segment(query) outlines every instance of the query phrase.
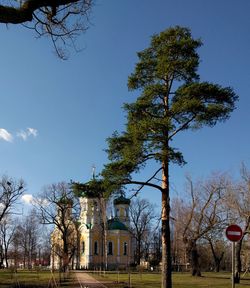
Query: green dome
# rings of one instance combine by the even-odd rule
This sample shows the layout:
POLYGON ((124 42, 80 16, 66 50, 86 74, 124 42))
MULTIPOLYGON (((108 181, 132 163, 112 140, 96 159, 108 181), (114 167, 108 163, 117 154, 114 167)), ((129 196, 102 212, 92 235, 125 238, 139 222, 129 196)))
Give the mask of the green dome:
POLYGON ((129 200, 131 199, 125 198, 125 197, 121 195, 121 196, 115 199, 114 200, 114 205, 122 204, 126 204, 129 205, 131 201, 129 200))
POLYGON ((127 231, 128 229, 125 224, 124 224, 117 219, 118 218, 115 218, 108 220, 108 230, 125 230, 127 231))

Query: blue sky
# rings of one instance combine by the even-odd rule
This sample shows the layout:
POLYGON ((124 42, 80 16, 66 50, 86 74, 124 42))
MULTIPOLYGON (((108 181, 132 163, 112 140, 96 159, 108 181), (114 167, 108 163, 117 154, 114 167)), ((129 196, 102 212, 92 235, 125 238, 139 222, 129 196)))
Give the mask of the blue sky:
MULTIPOLYGON (((121 131, 125 122, 125 116, 121 108, 123 103, 134 99, 135 94, 127 91, 127 78, 133 70, 137 60, 136 53, 149 45, 151 36, 171 26, 179 25, 189 27, 194 37, 201 38, 204 44, 199 50, 201 61, 200 70, 201 80, 214 82, 224 86, 232 86, 240 97, 237 107, 229 121, 212 128, 206 128, 196 132, 185 132, 178 136, 173 144, 183 152, 187 164, 183 168, 171 166, 171 178, 172 196, 182 194, 185 180, 185 174, 189 173, 195 178, 208 176, 212 171, 227 171, 237 177, 242 160, 249 168, 250 160, 249 152, 250 60, 250 0, 222 0, 218 1, 182 0, 97 0, 91 15, 92 24, 89 30, 78 39, 78 46, 84 50, 78 54, 72 51, 69 60, 61 61, 53 53, 53 47, 48 39, 36 39, 34 33, 21 26, 0 26, 1 43, 0 64, 0 96, 1 100, 0 127, 0 174, 5 174, 17 178, 23 177, 27 184, 27 193, 35 195, 40 192, 43 186, 60 181, 87 181, 91 176, 92 166, 96 165, 96 171, 100 172, 107 159, 104 150, 106 146, 106 139, 115 130, 121 131)), ((147 191, 141 195, 158 204, 161 202, 157 191, 147 191)), ((148 176, 154 167, 150 165, 144 173, 148 176)))

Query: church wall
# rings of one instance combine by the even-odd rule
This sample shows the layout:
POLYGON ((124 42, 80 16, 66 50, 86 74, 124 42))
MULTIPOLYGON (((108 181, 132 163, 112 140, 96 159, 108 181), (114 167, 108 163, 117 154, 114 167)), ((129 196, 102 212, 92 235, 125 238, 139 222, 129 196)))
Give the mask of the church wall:
MULTIPOLYGON (((80 198, 81 210, 79 221, 81 224, 79 228, 80 240, 80 246, 79 253, 77 257, 79 260, 77 267, 84 269, 98 269, 102 266, 104 269, 106 257, 103 256, 104 251, 103 247, 104 241, 103 229, 101 225, 100 204, 97 198, 80 198)), ((126 269, 131 262, 132 264, 133 254, 131 236, 130 232, 125 228, 129 226, 128 204, 116 204, 115 209, 116 217, 108 221, 107 226, 111 228, 107 232, 107 253, 111 248, 112 252, 107 254, 107 261, 108 269, 126 269), (112 225, 108 226, 110 222, 112 225)), ((58 242, 54 240, 53 243, 58 242)), ((56 231, 54 231, 55 235, 56 231)))

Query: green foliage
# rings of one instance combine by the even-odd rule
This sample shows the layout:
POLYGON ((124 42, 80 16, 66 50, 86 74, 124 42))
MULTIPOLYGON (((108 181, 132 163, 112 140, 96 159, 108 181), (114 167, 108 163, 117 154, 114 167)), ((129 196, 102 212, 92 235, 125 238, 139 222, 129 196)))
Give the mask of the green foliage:
POLYGON ((172 80, 183 81, 186 83, 200 79, 197 73, 196 74, 199 62, 199 57, 195 50, 202 45, 201 41, 199 39, 195 40, 191 37, 190 29, 177 26, 176 27, 170 28, 162 32, 158 35, 154 35, 152 38, 150 47, 137 54, 139 59, 139 61, 136 66, 135 71, 128 79, 128 87, 132 90, 149 86, 159 83, 163 84, 167 80, 172 80))
POLYGON ((128 79, 128 89, 137 90, 141 93, 135 102, 123 105, 127 115, 126 131, 120 134, 116 132, 107 140, 108 144, 107 152, 111 163, 107 164, 102 174, 105 180, 117 191, 121 185, 132 182, 132 174, 139 171, 151 160, 159 162, 162 167, 167 167, 171 161, 180 165, 185 164, 182 153, 171 145, 175 135, 184 130, 200 128, 205 125, 214 126, 217 122, 226 120, 234 109, 238 97, 230 87, 222 87, 216 84, 205 82, 199 82, 199 76, 197 72, 199 63, 199 56, 196 51, 202 44, 199 39, 193 39, 189 29, 177 26, 168 29, 152 37, 150 47, 138 53, 138 61, 133 72, 128 79))
POLYGON ((238 98, 230 87, 224 88, 218 85, 213 84, 206 82, 201 83, 192 83, 188 85, 183 85, 176 91, 175 95, 172 100, 172 105, 171 109, 172 115, 175 115, 175 119, 182 123, 186 122, 194 116, 195 116, 192 124, 185 128, 199 128, 203 125, 213 126, 219 121, 223 121, 229 118, 230 114, 235 108, 235 102, 238 98))
POLYGON ((72 182, 71 185, 73 192, 75 196, 79 197, 96 198, 105 197, 105 188, 102 180, 96 179, 95 178, 90 181, 86 183, 72 182))

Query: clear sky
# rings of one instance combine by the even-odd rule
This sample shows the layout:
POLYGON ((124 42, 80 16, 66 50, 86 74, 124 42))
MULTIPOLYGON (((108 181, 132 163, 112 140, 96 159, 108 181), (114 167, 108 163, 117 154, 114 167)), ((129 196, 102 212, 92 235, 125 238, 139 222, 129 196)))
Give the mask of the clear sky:
MULTIPOLYGON (((23 177, 27 184, 27 193, 35 195, 40 192, 43 186, 60 181, 88 181, 91 176, 92 166, 96 165, 96 172, 100 172, 107 159, 104 150, 106 146, 106 139, 115 130, 121 131, 125 122, 125 116, 121 108, 123 103, 134 99, 127 87, 127 79, 137 61, 136 52, 148 47, 152 35, 172 26, 178 25, 190 27, 194 38, 201 38, 204 44, 199 50, 201 59, 200 72, 201 80, 214 82, 224 86, 232 86, 241 98, 229 121, 212 128, 206 128, 197 132, 186 132, 178 136, 174 144, 182 151, 188 164, 183 167, 171 167, 171 179, 172 195, 180 195, 183 190, 186 172, 195 178, 205 177, 213 171, 227 171, 237 176, 242 160, 250 167, 249 145, 250 141, 249 125, 250 91, 250 0, 212 0, 208 1, 194 0, 97 0, 91 15, 92 24, 89 30, 78 39, 78 46, 85 49, 79 53, 71 52, 71 57, 66 61, 59 60, 53 53, 53 47, 48 39, 36 39, 34 33, 21 26, 0 26, 1 43, 0 50, 0 110, 0 174, 5 174, 17 178, 23 177)), ((161 198, 157 191, 148 191, 141 195, 158 204, 161 198)), ((149 166, 145 172, 149 174, 153 167, 149 166)))

